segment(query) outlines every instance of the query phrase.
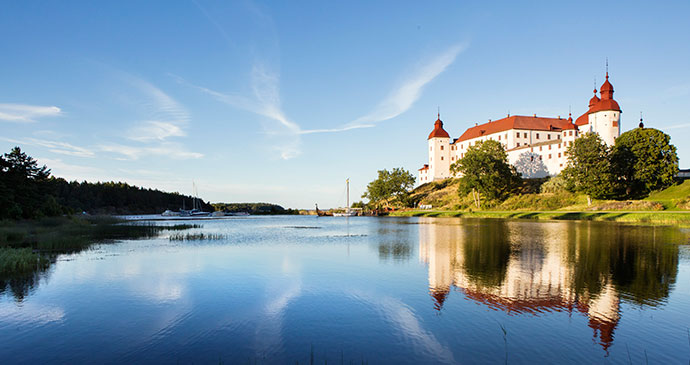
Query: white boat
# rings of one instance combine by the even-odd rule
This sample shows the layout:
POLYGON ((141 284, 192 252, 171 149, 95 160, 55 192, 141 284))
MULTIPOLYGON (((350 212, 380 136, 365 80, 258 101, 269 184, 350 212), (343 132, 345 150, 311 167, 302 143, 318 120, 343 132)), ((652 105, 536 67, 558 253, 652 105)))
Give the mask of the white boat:
POLYGON ((351 211, 349 200, 349 179, 346 180, 347 192, 347 198, 346 207, 347 207, 345 212, 340 212, 338 213, 334 212, 333 215, 335 217, 348 217, 357 216, 356 212, 351 211))

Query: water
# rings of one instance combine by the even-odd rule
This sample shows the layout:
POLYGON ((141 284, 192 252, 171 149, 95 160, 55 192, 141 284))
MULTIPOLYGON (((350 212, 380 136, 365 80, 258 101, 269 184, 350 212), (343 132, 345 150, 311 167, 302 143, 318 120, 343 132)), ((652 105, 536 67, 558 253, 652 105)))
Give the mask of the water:
POLYGON ((281 217, 252 217, 202 222, 204 227, 187 232, 225 235, 225 241, 169 241, 167 234, 158 238, 99 245, 81 253, 61 255, 52 267, 32 280, 12 283, 0 292, 0 358, 3 363, 129 363, 133 362, 190 363, 309 363, 312 357, 318 363, 532 363, 688 363, 690 356, 690 232, 677 228, 624 226, 610 223, 477 220, 421 218, 342 218, 289 216, 281 217))

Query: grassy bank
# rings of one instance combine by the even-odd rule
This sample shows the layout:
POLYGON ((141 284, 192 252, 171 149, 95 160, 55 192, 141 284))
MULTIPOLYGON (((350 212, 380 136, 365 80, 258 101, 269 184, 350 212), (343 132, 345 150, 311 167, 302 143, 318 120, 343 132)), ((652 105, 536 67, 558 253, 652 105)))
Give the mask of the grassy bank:
POLYGON ((76 252, 87 248, 95 243, 126 239, 154 237, 166 230, 181 230, 200 227, 199 225, 183 224, 164 226, 159 226, 148 224, 123 224, 123 221, 110 217, 80 217, 54 217, 37 220, 5 221, 0 221, 0 277, 5 277, 22 274, 46 268, 49 264, 51 256, 61 253, 76 252))
POLYGON ((520 219, 549 220, 580 220, 601 221, 668 225, 670 224, 677 225, 690 226, 690 213, 678 212, 641 212, 619 211, 521 211, 477 211, 439 210, 408 210, 394 212, 389 215, 394 216, 437 217, 489 218, 520 219))

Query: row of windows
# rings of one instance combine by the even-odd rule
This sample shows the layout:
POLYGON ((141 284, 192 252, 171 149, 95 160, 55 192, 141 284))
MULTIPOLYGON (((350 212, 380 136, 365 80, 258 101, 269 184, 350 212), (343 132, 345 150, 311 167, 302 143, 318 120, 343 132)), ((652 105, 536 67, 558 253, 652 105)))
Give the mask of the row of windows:
MULTIPOLYGON (((562 136, 573 136, 573 133, 576 137, 578 135, 578 131, 574 131, 564 131, 562 136)), ((535 133, 535 139, 540 139, 540 133, 535 133)), ((457 150, 457 145, 451 145, 451 150, 457 150)), ((551 134, 546 133, 547 140, 551 140, 551 134)), ((520 132, 516 132, 516 138, 520 138, 520 132)), ((505 140, 509 139, 507 132, 504 136, 505 140)), ((523 133, 524 138, 528 138, 528 133, 523 133)), ((501 141, 501 135, 498 135, 496 140, 501 141)), ((472 142, 468 142, 468 148, 472 146, 472 142)), ((440 145, 440 150, 444 150, 444 145, 440 145)), ((463 149, 463 144, 460 144, 460 149, 463 149)), ((493 140, 493 137, 489 137, 488 140, 493 140)), ((520 147, 520 143, 517 143, 516 146, 520 147)), ((432 151, 433 147, 430 147, 430 151, 432 151)), ((560 149, 560 144, 559 147, 560 149)))

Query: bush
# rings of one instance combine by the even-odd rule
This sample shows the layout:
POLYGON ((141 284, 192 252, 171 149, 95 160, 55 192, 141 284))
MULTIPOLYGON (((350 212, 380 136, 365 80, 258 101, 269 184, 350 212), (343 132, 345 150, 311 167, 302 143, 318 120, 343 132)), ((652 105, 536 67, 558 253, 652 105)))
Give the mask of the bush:
POLYGON ((569 191, 567 181, 563 178, 560 174, 550 178, 544 183, 541 186, 540 193, 560 193, 564 192, 569 191))

